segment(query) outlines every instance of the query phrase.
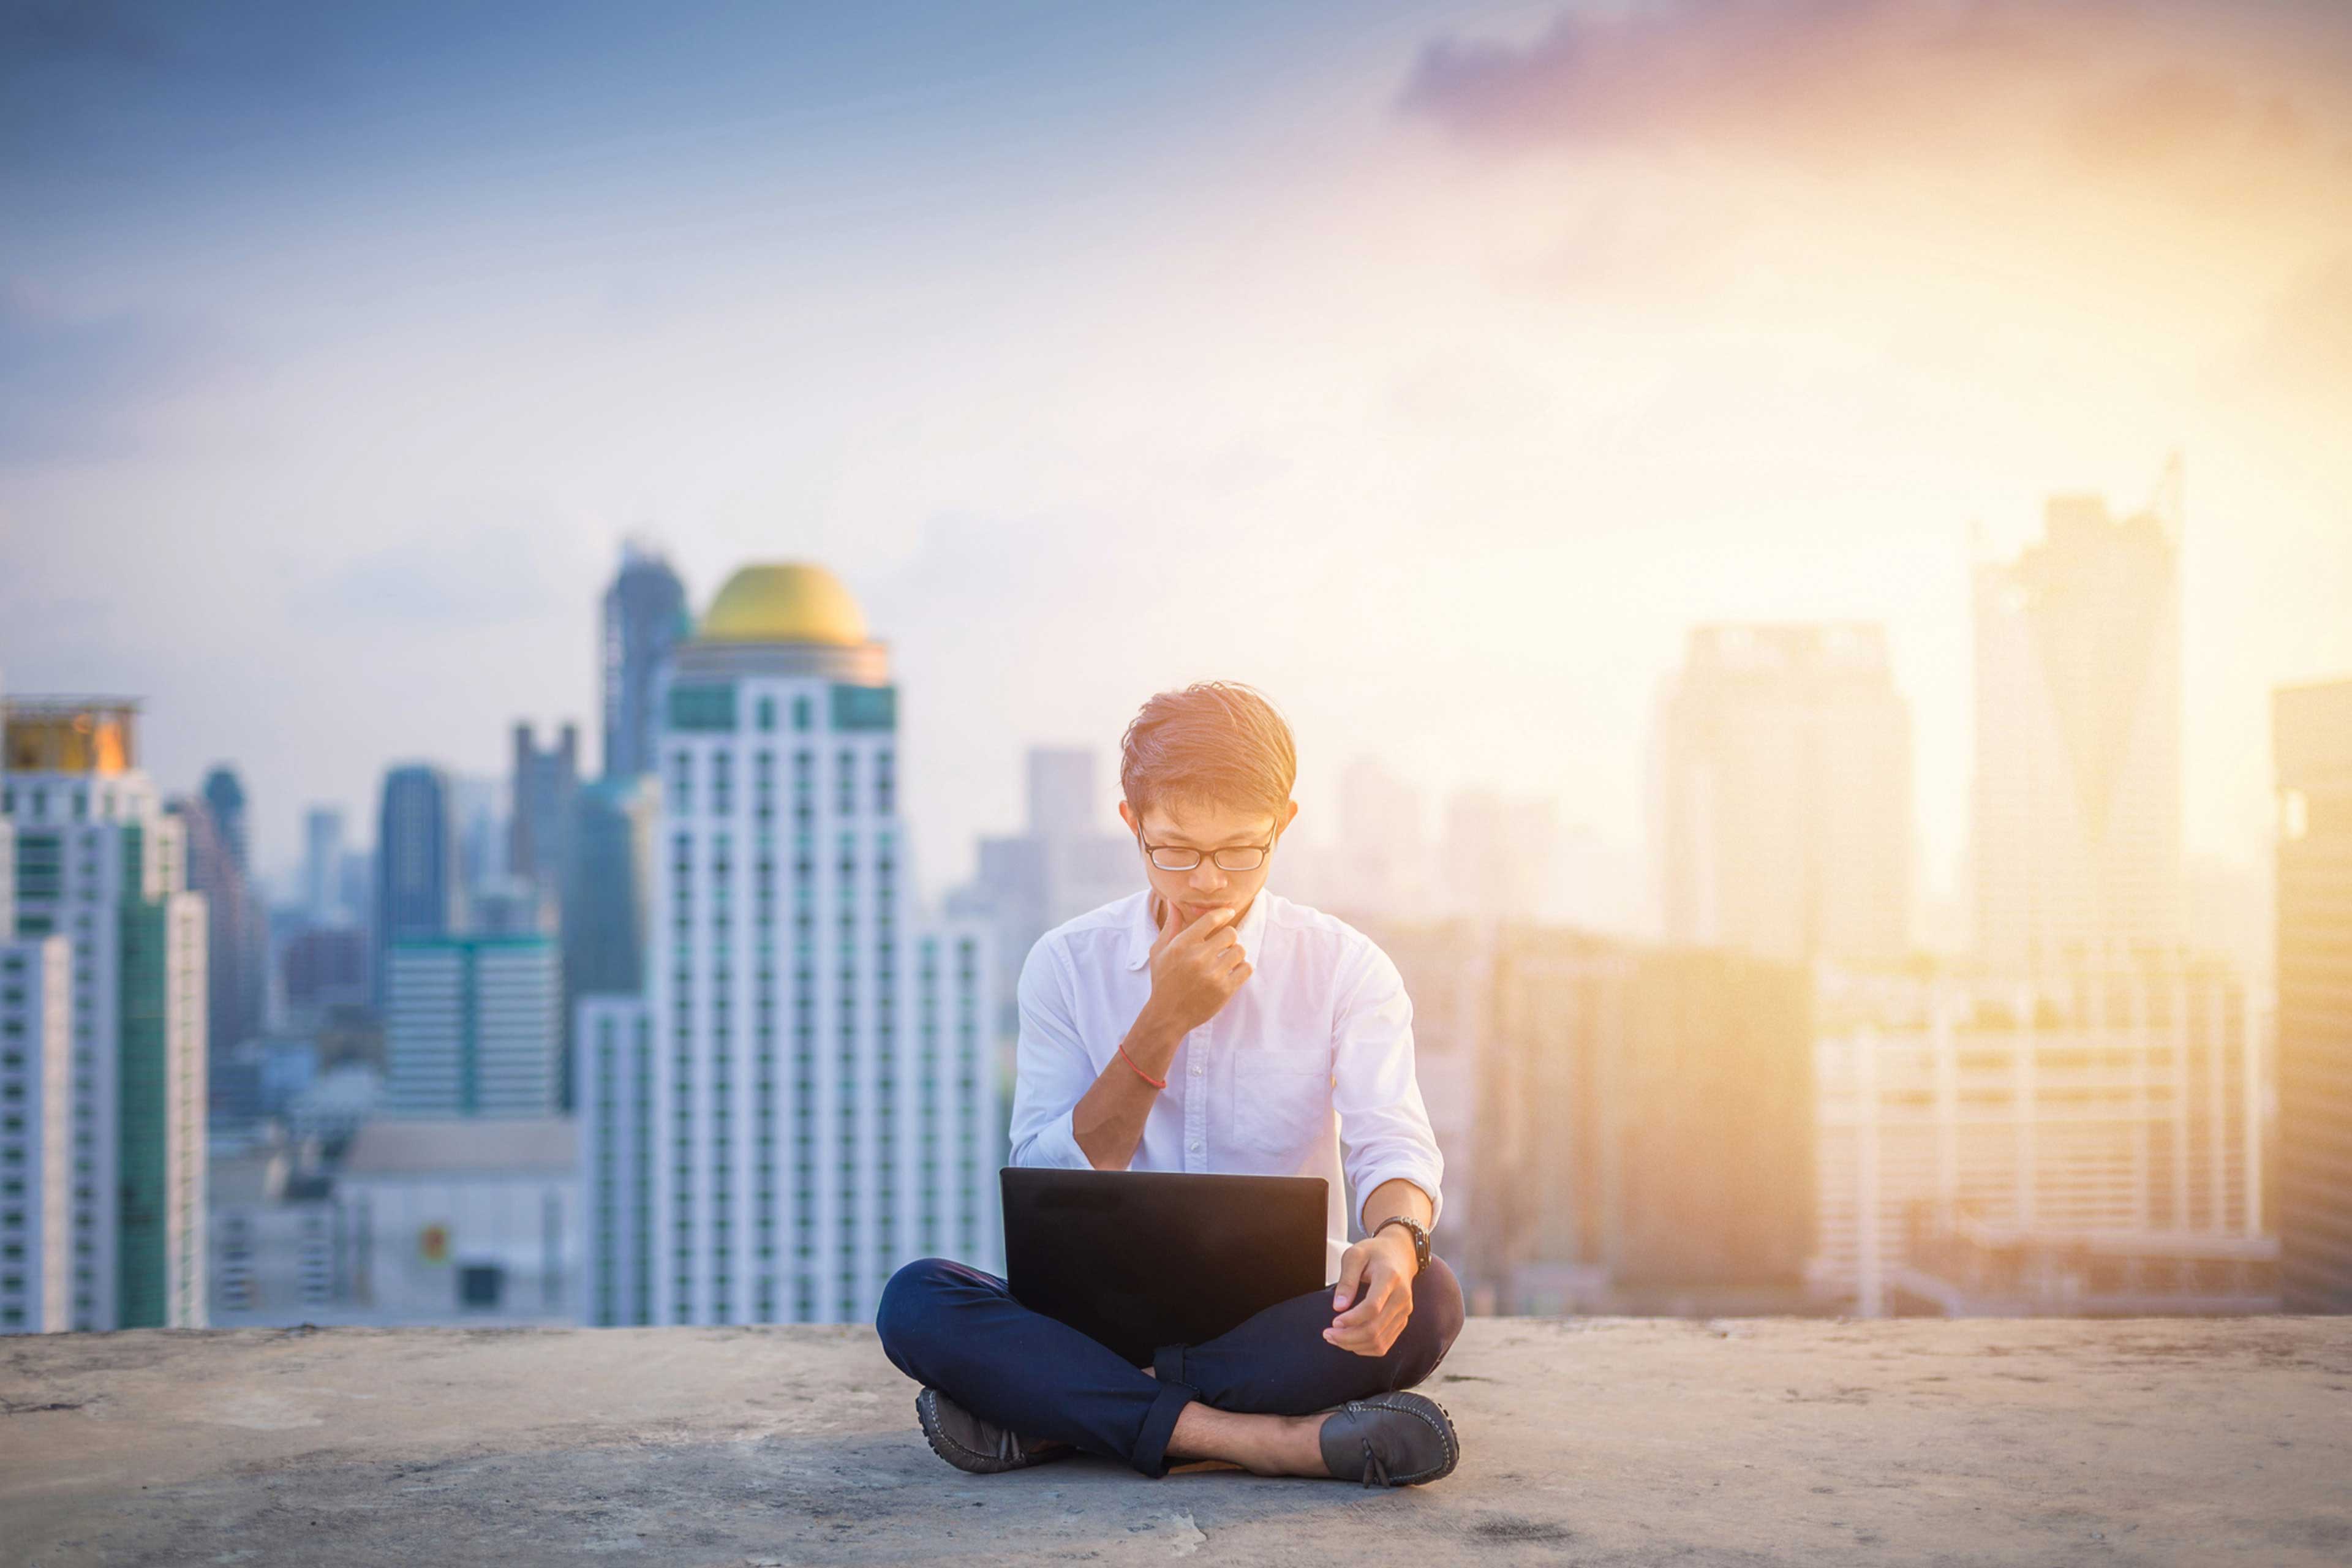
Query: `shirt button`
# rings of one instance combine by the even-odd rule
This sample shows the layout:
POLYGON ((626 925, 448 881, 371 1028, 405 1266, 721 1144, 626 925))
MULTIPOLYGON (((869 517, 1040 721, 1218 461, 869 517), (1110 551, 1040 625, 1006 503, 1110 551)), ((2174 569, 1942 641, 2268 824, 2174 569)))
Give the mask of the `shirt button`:
POLYGON ((1190 1075, 1195 1077, 1202 1076, 1203 1069, 1200 1065, 1196 1064, 1190 1067, 1190 1075))
POLYGON ((1198 1152, 1202 1148, 1202 1144, 1200 1141, 1196 1140, 1192 1142, 1189 1146, 1192 1152, 1198 1152))

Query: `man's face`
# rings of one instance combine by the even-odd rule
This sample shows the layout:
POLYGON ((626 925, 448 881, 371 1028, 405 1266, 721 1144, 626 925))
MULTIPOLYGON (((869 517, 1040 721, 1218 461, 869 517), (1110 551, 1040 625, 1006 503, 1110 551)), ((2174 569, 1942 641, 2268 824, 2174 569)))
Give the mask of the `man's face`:
POLYGON ((1177 801, 1154 803, 1139 816, 1129 803, 1122 801, 1118 806, 1122 818, 1143 843, 1155 847, 1202 851, 1201 864, 1190 870, 1164 870, 1143 859, 1150 886, 1161 900, 1176 908, 1181 925, 1189 925, 1216 908, 1230 907, 1237 922, 1265 885, 1272 862, 1271 855, 1254 870, 1230 871, 1217 868, 1212 851, 1266 847, 1297 814, 1296 802, 1286 803, 1278 816, 1206 802, 1177 801))

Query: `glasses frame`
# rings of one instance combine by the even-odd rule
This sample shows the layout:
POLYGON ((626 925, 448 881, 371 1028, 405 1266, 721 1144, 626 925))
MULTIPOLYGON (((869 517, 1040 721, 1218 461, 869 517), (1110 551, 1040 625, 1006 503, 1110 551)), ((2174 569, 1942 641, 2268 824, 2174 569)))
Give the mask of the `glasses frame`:
POLYGON ((1159 871, 1187 872, 1197 869, 1203 859, 1209 860, 1219 870, 1230 873, 1241 873, 1258 870, 1265 866, 1279 839, 1279 830, 1263 845, 1223 847, 1208 851, 1168 845, 1153 846, 1138 834, 1137 837, 1148 864, 1159 871), (1194 856, 1192 863, 1181 868, 1161 865, 1155 857, 1161 851, 1194 856), (1227 867, 1220 858, 1228 853, 1253 853, 1259 858, 1248 867, 1227 867))

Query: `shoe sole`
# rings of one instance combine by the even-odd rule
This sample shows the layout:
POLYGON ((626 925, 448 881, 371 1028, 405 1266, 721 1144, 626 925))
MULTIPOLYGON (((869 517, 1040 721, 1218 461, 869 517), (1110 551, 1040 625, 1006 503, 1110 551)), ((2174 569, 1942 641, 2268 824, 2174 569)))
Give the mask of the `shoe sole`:
POLYGON ((928 1387, 919 1393, 916 1403, 919 1423, 929 1446, 939 1458, 960 1470, 975 1474, 997 1474, 1023 1468, 1034 1462, 1026 1458, 1010 1461, 968 1449, 944 1434, 937 1411, 938 1391, 928 1387))
POLYGON ((1417 1393, 1398 1391, 1362 1402, 1368 1405, 1409 1414, 1429 1425, 1440 1436, 1444 1459, 1433 1469, 1406 1476, 1391 1476, 1388 1484, 1392 1487, 1422 1485, 1436 1481, 1451 1474, 1459 1461, 1458 1439, 1448 1412, 1433 1399, 1417 1393))

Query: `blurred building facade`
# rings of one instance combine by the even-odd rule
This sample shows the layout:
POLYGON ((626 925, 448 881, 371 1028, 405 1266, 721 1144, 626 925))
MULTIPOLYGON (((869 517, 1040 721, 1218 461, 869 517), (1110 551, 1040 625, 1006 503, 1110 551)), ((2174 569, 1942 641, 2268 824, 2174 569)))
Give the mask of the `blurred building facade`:
MULTIPOLYGON (((1871 1317, 1898 1308, 1901 1294, 1949 1305, 1969 1292, 1928 1275, 1916 1251, 1993 1233, 2024 1249, 2057 1242, 2094 1244, 2117 1258, 2156 1255, 2206 1241, 2224 1243, 2216 1258, 2235 1258, 2238 1241, 2262 1237, 2261 1073, 2245 990, 2227 965, 2147 953, 2130 963, 2043 970, 2033 981, 1971 974, 1825 973, 1817 1056, 1820 1247, 1811 1270, 1819 1291, 1871 1317)), ((2201 1310, 2190 1296, 2144 1280, 2144 1310, 2201 1310)), ((1984 1294, 2023 1300, 2013 1289, 1984 1294)))
POLYGON ((656 679, 671 649, 692 630, 684 584, 664 558, 644 545, 625 545, 622 565, 604 597, 602 616, 602 663, 604 714, 604 775, 608 778, 633 778, 654 771, 657 723, 656 679))
POLYGON ((1026 831, 1023 835, 980 840, 976 879, 950 898, 951 911, 988 922, 997 963, 994 990, 999 1005, 993 1027, 1001 1039, 1009 1041, 1017 1030, 1014 996, 1019 973, 1037 938, 1062 922, 1133 892, 1142 880, 1139 848, 1130 835, 1102 830, 1105 795, 1098 795, 1095 753, 1084 749, 1032 748, 1025 757, 1026 831))
POLYGON ((865 1321, 898 1265, 933 1253, 991 1266, 1001 1253, 994 1175, 1002 1156, 997 1089, 987 1060, 992 964, 984 926, 959 920, 930 927, 915 919, 898 791, 897 703, 884 646, 866 637, 862 612, 836 578, 812 565, 762 565, 738 571, 657 680, 661 786, 646 996, 583 1001, 578 1072, 591 1236, 589 1298, 599 1322, 865 1321))
MULTIPOLYGON (((25 1231, 34 1205, 41 1205, 46 1236, 61 1223, 71 1235, 67 1315, 75 1330, 203 1325, 205 1310, 205 1113, 207 1085, 205 900, 185 890, 184 834, 137 764, 136 704, 120 700, 18 698, 0 705, 0 816, 11 825, 15 943, 56 936, 69 944, 71 1058, 63 1094, 44 1079, 41 1171, 0 1173, 0 1231, 25 1231), (61 1137, 68 1190, 46 1184, 61 1137)), ((16 1081, 33 1068, 29 1046, 16 1081)), ((56 975, 43 958, 43 989, 56 975)))
POLYGON ((214 1316, 218 1326, 341 1325, 550 1326, 578 1321, 582 1243, 575 1132, 568 1119, 512 1121, 378 1120, 357 1128, 341 1162, 329 1169, 300 1139, 224 1161, 214 1219, 214 1316))
POLYGON ((351 915, 345 905, 341 883, 345 826, 343 812, 339 807, 320 805, 309 808, 304 815, 301 906, 309 923, 317 928, 346 924, 351 915))
POLYGON ((2106 952, 2177 948, 2184 936, 2179 557, 2176 471, 2154 506, 2116 519, 2097 496, 2061 495, 2048 500, 2043 538, 2009 563, 1981 562, 1975 571, 1975 755, 1971 847, 1978 954, 2008 973, 2066 966, 2106 952))
POLYGON ((1701 626, 1688 635, 1685 662, 1662 697, 1657 727, 1661 906, 1666 940, 1681 944, 1727 947, 1789 963, 1825 956, 1864 961, 1899 958, 1909 947, 1912 785, 1910 719, 1893 680, 1884 628, 1870 624, 1701 626))
POLYGON ((561 994, 556 942, 545 935, 468 935, 401 940, 389 948, 385 1034, 387 1109, 395 1116, 436 1118, 546 1118, 557 1110, 561 994))
POLYGON ((257 1036, 264 1027, 268 942, 263 902, 231 840, 214 814, 215 799, 233 800, 240 813, 244 796, 234 773, 225 768, 213 770, 203 795, 172 801, 166 808, 178 822, 185 848, 185 878, 189 890, 203 896, 206 913, 207 1037, 214 1062, 223 1061, 228 1049, 257 1036))
POLYGON ((458 929, 461 909, 457 850, 449 778, 440 768, 420 763, 389 769, 383 785, 376 858, 374 932, 379 994, 388 982, 388 951, 397 942, 446 936, 458 929))
POLYGON ((74 1110, 73 994, 70 942, 61 935, 16 938, 13 919, 14 875, 11 825, 0 818, 0 1332, 62 1331, 73 1327, 74 1232, 71 1217, 74 1110))
POLYGON ((2352 1312, 2352 680, 2282 689, 2273 696, 2273 742, 2279 804, 2277 861, 2277 1084, 2279 1143, 2277 1210, 2284 1303, 2294 1312, 2352 1312))
POLYGON ((518 722, 512 731, 511 812, 507 868, 511 876, 530 880, 543 887, 551 898, 560 892, 564 866, 568 860, 580 775, 575 724, 563 723, 554 744, 542 749, 537 745, 530 724, 518 722))
POLYGON ((1397 963, 1415 1004, 1416 1058, 1449 1171, 1442 1240, 1479 1311, 1772 1311, 1803 1304, 1805 1264, 1814 1244, 1811 989, 1804 969, 1727 952, 1669 948, 1561 930, 1462 921, 1433 928, 1367 928, 1397 963))

